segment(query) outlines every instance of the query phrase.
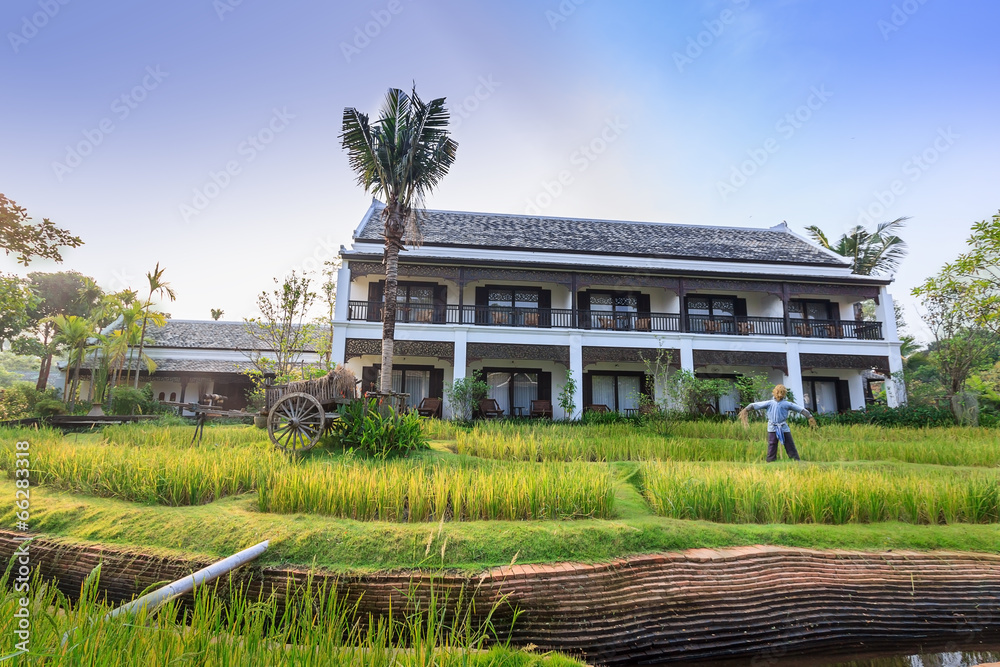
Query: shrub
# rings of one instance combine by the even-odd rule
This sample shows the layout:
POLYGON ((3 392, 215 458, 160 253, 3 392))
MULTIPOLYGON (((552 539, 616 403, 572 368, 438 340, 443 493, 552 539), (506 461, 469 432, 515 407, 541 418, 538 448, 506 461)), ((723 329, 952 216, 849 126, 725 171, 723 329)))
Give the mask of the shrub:
POLYGON ((147 384, 143 388, 138 390, 127 386, 117 386, 111 389, 111 414, 116 415, 147 414, 156 414, 164 411, 163 407, 154 399, 151 385, 147 384))
POLYGON ((820 423, 833 424, 866 424, 892 428, 905 427, 920 428, 934 426, 955 426, 955 420, 950 409, 928 405, 906 405, 895 408, 888 407, 884 405, 875 404, 868 406, 866 410, 853 411, 837 414, 816 415, 820 423))
POLYGON ((446 388, 445 393, 450 405, 454 419, 461 421, 470 421, 475 408, 480 400, 487 398, 488 392, 488 386, 485 381, 471 377, 465 377, 457 380, 446 388))
POLYGON ((337 433, 342 444, 350 448, 362 450, 378 458, 384 459, 390 456, 405 454, 420 449, 428 448, 428 442, 423 430, 420 417, 416 412, 399 414, 389 405, 379 407, 377 399, 361 399, 340 408, 340 419, 334 422, 334 429, 337 433))
POLYGON ((38 392, 31 383, 23 382, 0 390, 0 421, 21 419, 36 416, 48 416, 56 414, 62 414, 66 412, 66 406, 58 397, 58 390, 53 388, 43 392, 38 392))

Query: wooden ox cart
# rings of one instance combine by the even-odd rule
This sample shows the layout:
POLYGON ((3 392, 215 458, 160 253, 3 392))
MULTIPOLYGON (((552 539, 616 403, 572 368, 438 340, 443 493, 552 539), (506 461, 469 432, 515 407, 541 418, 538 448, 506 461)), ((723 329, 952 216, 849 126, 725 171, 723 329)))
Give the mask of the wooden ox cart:
POLYGON ((323 377, 311 380, 293 382, 286 385, 274 385, 266 388, 267 432, 275 446, 287 452, 295 453, 305 451, 313 447, 339 417, 336 407, 354 401, 357 394, 357 382, 353 374, 344 369, 339 368, 323 377))

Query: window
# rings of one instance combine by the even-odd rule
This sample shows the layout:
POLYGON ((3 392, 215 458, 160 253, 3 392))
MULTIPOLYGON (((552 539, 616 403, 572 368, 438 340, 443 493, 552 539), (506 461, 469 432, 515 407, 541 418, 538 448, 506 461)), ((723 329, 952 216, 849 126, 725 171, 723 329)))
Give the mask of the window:
POLYGON ((591 372, 585 375, 584 388, 584 405, 602 405, 607 406, 609 410, 625 414, 631 414, 637 412, 641 404, 641 396, 645 394, 644 387, 644 374, 638 373, 591 372))
POLYGON ((802 300, 789 300, 789 314, 790 318, 794 319, 829 320, 837 318, 831 316, 831 309, 832 303, 828 301, 802 300))
POLYGON ((419 405, 423 399, 429 397, 431 369, 400 368, 393 368, 392 389, 395 393, 408 393, 407 406, 413 408, 419 405))
POLYGON ((689 330, 698 333, 736 333, 735 320, 737 316, 746 317, 746 304, 744 299, 738 299, 732 296, 698 295, 690 295, 685 298, 685 312, 688 320, 689 330))
POLYGON ((165 397, 165 393, 163 392, 159 392, 157 401, 164 401, 165 397))
POLYGON ((488 397, 496 400, 501 409, 508 415, 520 416, 529 414, 531 401, 539 398, 538 389, 538 372, 519 372, 490 372, 486 374, 488 388, 488 397))
POLYGON ((175 402, 177 398, 177 396, 176 392, 171 392, 170 395, 169 401, 171 402, 175 402))
MULTIPOLYGON (((445 318, 447 295, 447 286, 430 283, 401 281, 397 285, 397 321, 420 323, 443 322, 445 318)), ((367 314, 368 321, 380 321, 382 317, 382 309, 380 304, 384 303, 384 281, 369 284, 369 299, 367 314)))
MULTIPOLYGON (((392 382, 391 391, 398 393, 408 393, 407 407, 414 408, 419 405, 424 398, 443 398, 443 370, 427 365, 394 365, 392 372, 392 382)), ((362 368, 362 392, 378 391, 380 383, 381 364, 362 368)))
POLYGON ((818 414, 835 413, 841 410, 846 410, 850 408, 850 394, 847 381, 836 378, 826 377, 802 377, 803 395, 801 403, 806 409, 818 414))
POLYGON ((828 301, 814 300, 790 300, 788 305, 789 317, 792 322, 792 333, 797 336, 834 338, 841 337, 842 332, 835 322, 838 318, 832 316, 835 304, 828 301))
POLYGON ((533 327, 549 326, 550 319, 551 297, 550 291, 535 287, 499 286, 476 287, 477 323, 504 326, 529 326, 533 327))

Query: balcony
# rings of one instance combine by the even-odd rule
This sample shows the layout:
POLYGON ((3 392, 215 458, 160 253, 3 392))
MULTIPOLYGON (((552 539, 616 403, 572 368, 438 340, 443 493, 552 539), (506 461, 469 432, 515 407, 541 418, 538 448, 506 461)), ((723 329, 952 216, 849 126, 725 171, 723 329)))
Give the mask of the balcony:
MULTIPOLYGON (((687 315, 685 323, 679 313, 634 312, 467 305, 402 305, 397 306, 396 320, 401 323, 481 325, 521 328, 547 328, 653 332, 688 332, 700 334, 790 336, 808 338, 883 340, 882 323, 869 321, 798 319, 789 320, 790 330, 786 332, 785 319, 781 317, 687 315)), ((379 302, 349 301, 348 317, 350 321, 381 322, 383 304, 379 302)))

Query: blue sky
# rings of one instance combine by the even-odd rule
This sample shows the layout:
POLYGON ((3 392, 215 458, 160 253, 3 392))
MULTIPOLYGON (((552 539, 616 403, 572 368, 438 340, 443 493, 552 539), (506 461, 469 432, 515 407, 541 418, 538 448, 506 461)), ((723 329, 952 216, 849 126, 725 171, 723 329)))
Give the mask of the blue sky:
MULTIPOLYGON (((416 86, 423 98, 447 96, 459 149, 457 162, 427 205, 435 208, 722 225, 770 226, 785 220, 797 231, 813 223, 835 235, 862 221, 912 216, 905 235, 912 248, 892 291, 905 303, 912 330, 919 324, 908 289, 961 250, 971 224, 1000 209, 1000 85, 1000 46, 995 37, 1000 5, 982 0, 848 0, 832 3, 785 0, 723 0, 681 3, 590 0, 482 2, 383 0, 346 3, 246 0, 175 0, 170 3, 63 0, 7 0, 0 9, 0 75, 6 86, 0 190, 39 217, 46 216, 83 237, 87 245, 65 253, 65 266, 91 275, 108 289, 136 286, 158 260, 179 296, 167 309, 176 317, 207 318, 213 306, 233 319, 253 314, 255 295, 292 268, 310 267, 346 243, 371 199, 355 183, 338 140, 343 109, 350 105, 374 114, 387 88, 416 86)), ((24 272, 9 258, 0 258, 0 270, 24 272)), ((55 270, 50 263, 34 262, 31 270, 55 270)))

